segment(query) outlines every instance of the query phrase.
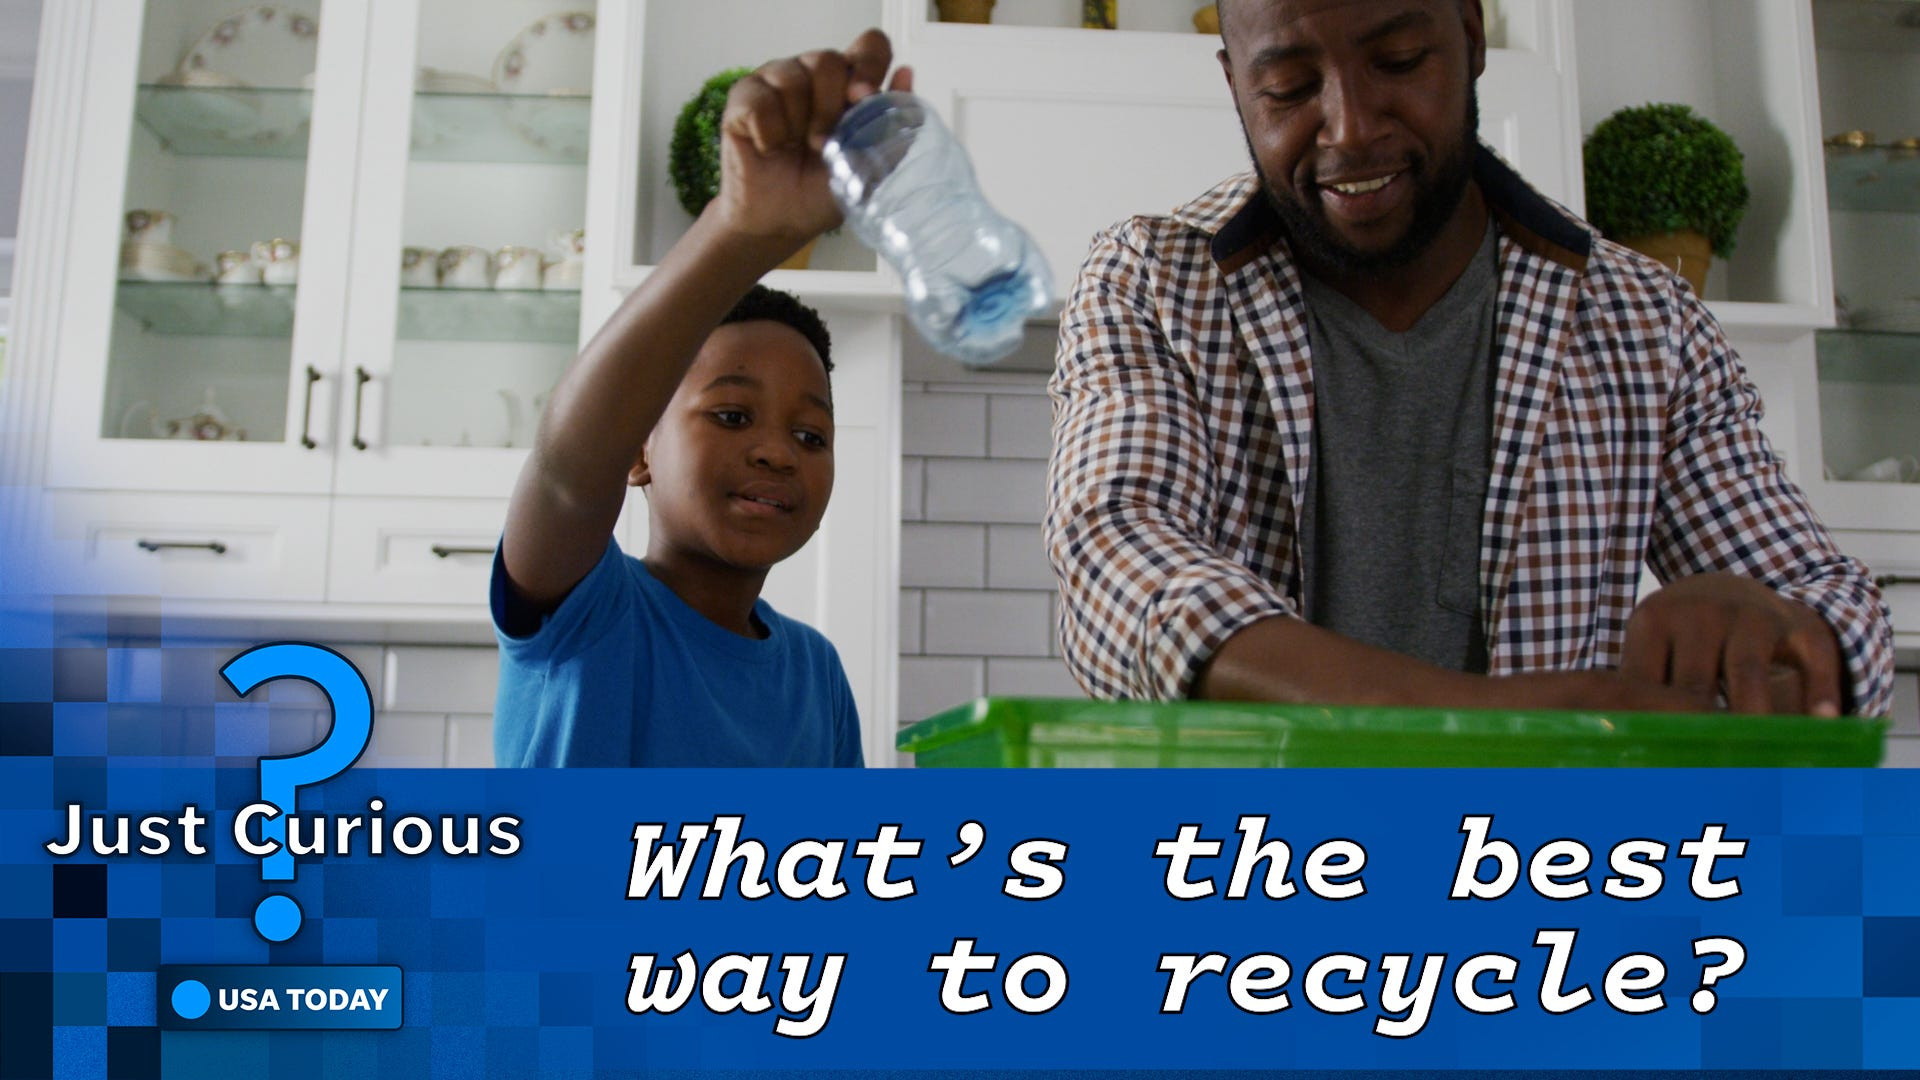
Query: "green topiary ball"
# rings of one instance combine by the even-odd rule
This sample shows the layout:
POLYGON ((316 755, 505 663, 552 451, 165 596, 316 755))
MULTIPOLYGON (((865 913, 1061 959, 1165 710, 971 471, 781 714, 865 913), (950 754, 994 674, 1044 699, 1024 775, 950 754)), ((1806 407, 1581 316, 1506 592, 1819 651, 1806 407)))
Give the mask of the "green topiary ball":
POLYGON ((754 69, 738 66, 710 77, 681 109, 674 126, 670 146, 669 175, 681 204, 689 214, 697 217, 718 192, 720 177, 720 126, 728 94, 734 84, 754 69))
POLYGON ((1587 213, 1592 223, 1610 240, 1689 229, 1705 234, 1717 256, 1728 257, 1734 248, 1734 235, 1750 199, 1739 149, 1724 132, 1683 104, 1652 104, 1620 110, 1599 124, 1584 144, 1587 213))

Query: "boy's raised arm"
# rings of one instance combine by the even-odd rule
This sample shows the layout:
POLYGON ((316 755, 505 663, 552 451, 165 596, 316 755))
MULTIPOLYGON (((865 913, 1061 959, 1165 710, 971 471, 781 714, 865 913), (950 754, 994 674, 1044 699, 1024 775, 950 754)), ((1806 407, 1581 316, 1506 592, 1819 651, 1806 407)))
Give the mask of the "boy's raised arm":
MULTIPOLYGON (((543 611, 553 609, 600 559, 620 512, 629 473, 698 350, 726 313, 764 273, 840 220, 819 151, 846 106, 881 89, 892 60, 890 43, 879 30, 867 30, 844 52, 822 50, 768 63, 733 86, 722 121, 720 192, 655 269, 586 345, 553 391, 510 503, 502 553, 508 578, 520 601, 543 611)), ((893 75, 891 89, 910 89, 911 75, 904 68, 893 75)))

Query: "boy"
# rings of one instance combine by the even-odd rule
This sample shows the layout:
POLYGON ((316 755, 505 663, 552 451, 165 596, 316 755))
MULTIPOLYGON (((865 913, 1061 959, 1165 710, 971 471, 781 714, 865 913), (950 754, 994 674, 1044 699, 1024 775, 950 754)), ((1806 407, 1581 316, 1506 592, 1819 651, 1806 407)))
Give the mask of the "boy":
MULTIPOLYGON (((758 597, 769 568, 803 546, 820 523, 834 480, 829 342, 816 314, 791 297, 753 284, 810 238, 839 223, 819 150, 845 106, 879 90, 892 56, 884 34, 868 30, 844 54, 824 51, 771 63, 734 86, 722 122, 721 193, 587 346, 556 388, 513 497, 493 576, 492 607, 502 654, 495 726, 496 760, 501 766, 860 766, 863 762, 855 705, 838 657, 819 633, 776 613, 758 597), (645 561, 624 555, 610 537, 628 484, 646 491, 650 529, 645 561)), ((890 88, 910 89, 910 74, 902 69, 890 88)))

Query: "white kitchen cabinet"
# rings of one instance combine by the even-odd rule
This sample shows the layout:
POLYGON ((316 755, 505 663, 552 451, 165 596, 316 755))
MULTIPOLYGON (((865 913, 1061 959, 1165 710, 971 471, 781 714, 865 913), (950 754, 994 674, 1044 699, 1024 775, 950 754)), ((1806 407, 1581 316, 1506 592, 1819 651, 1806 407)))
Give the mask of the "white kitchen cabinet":
POLYGON ((1920 234, 1920 153, 1889 145, 1920 132, 1920 2, 1890 0, 1575 0, 1582 132, 1621 107, 1653 101, 1686 103, 1727 131, 1744 153, 1752 200, 1731 259, 1712 270, 1705 296, 1767 397, 1769 436, 1845 551, 1866 561, 1883 583, 1900 648, 1920 649, 1920 484, 1899 479, 1920 467, 1920 291, 1913 285, 1920 234), (1873 131, 1880 146, 1863 149, 1823 148, 1824 140, 1854 130, 1873 131))
MULTIPOLYGON (((581 344, 688 224, 665 214, 665 144, 678 105, 711 71, 839 41, 885 19, 882 0, 782 7, 606 0, 308 0, 237 8, 231 0, 73 0, 48 11, 41 52, 15 345, 0 397, 0 464, 9 478, 0 523, 45 553, 39 583, 60 592, 158 595, 172 610, 258 629, 280 622, 323 637, 327 626, 387 628, 410 639, 470 640, 485 621, 487 558, 547 394, 581 344), (125 214, 160 209, 175 217, 168 240, 198 262, 275 237, 299 243, 298 280, 280 284, 121 280, 125 214), (547 247, 555 235, 579 229, 587 249, 573 288, 434 288, 403 274, 403 249, 547 247), (247 85, 173 74, 209 33, 226 48, 301 17, 303 32, 248 60, 247 85)), ((816 270, 780 272, 773 281, 823 306, 836 341, 840 460, 836 496, 817 539, 769 579, 768 596, 836 641, 877 739, 870 756, 890 760, 895 573, 899 344, 894 285, 849 235, 823 243, 816 270)), ((646 551, 645 501, 636 492, 616 533, 634 554, 646 551)))

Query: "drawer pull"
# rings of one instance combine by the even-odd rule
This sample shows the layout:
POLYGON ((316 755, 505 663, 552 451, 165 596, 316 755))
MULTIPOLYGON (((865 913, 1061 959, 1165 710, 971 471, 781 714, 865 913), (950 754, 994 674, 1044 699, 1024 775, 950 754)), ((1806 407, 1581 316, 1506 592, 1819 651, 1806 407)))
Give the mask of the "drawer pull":
POLYGON ((1884 588, 1895 586, 1912 585, 1920 585, 1920 575, 1887 574, 1875 576, 1873 580, 1875 585, 1884 588))
POLYGON ((437 557, 443 559, 456 555, 484 555, 491 556, 495 549, 490 546, 454 546, 435 544, 429 549, 437 557))
POLYGON ((170 541, 160 541, 141 539, 136 542, 138 547, 147 552, 154 553, 170 549, 206 550, 218 555, 225 555, 229 549, 225 543, 217 540, 200 542, 170 541))
POLYGON ((309 365, 306 367, 303 412, 303 420, 300 443, 305 449, 314 450, 318 445, 311 435, 311 411, 315 384, 323 377, 313 366, 309 365))
POLYGON ((361 429, 363 410, 363 398, 365 386, 373 378, 364 367, 355 367, 354 419, 351 444, 357 451, 365 451, 369 446, 362 436, 361 429))

